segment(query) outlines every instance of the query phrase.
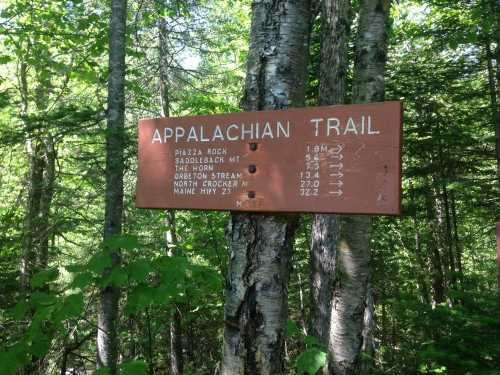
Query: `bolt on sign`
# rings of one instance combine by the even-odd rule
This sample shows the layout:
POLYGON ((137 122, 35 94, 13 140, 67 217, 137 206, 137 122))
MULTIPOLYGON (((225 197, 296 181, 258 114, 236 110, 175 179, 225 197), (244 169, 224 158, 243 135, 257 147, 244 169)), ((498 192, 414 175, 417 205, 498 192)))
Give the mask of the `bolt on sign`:
POLYGON ((400 213, 401 182, 402 105, 399 101, 378 103, 235 113, 222 115, 145 119, 139 121, 139 159, 136 204, 138 208, 164 208, 275 212, 304 212, 327 213, 378 214, 396 215, 400 213))

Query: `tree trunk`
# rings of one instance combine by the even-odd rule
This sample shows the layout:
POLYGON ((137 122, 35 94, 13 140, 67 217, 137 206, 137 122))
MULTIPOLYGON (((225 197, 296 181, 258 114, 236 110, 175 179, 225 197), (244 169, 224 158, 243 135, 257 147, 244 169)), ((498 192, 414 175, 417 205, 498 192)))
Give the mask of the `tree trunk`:
MULTIPOLYGON (((497 21, 494 38, 497 44, 494 56, 489 41, 486 42, 486 52, 489 83, 492 117, 493 125, 495 129, 495 151, 497 166, 496 174, 498 191, 500 191, 500 108, 498 103, 500 96, 500 21, 496 18, 497 21), (496 72, 494 69, 492 61, 494 57, 496 61, 496 72)), ((497 272, 496 276, 497 280, 497 293, 500 298, 500 254, 497 254, 497 272)), ((496 5, 493 0, 492 5, 493 14, 500 18, 500 5, 496 5)), ((500 214, 497 211, 497 219, 500 214)))
POLYGON ((450 192, 451 204, 451 211, 453 227, 453 234, 457 264, 458 279, 460 283, 460 287, 463 289, 464 286, 463 281, 464 272, 463 274, 462 253, 462 247, 460 242, 460 238, 458 228, 458 218, 456 208, 456 204, 455 195, 453 191, 450 192))
MULTIPOLYGON (((182 316, 180 306, 174 304, 173 309, 170 315, 170 323, 168 328, 170 340, 170 371, 172 375, 179 375, 183 374, 184 368, 183 348, 182 341, 182 316)), ((170 236, 166 235, 167 254, 174 255, 179 255, 179 244, 176 230, 175 211, 171 210, 165 210, 166 218, 166 223, 170 236), (171 245, 173 245, 173 250, 170 250, 169 245, 169 236, 171 239, 171 245)))
POLYGON ((438 304, 443 302, 445 298, 445 283, 442 262, 438 244, 439 240, 437 237, 437 231, 435 221, 437 214, 434 210, 432 189, 428 187, 425 193, 425 202, 427 217, 429 237, 428 240, 428 250, 431 263, 432 284, 433 296, 433 305, 438 304))
POLYGON ((417 262, 417 277, 420 293, 422 298, 421 302, 429 305, 430 301, 428 285, 425 275, 427 272, 425 262, 422 255, 421 242, 421 236, 418 225, 416 214, 413 217, 413 224, 415 231, 415 255, 417 262))
MULTIPOLYGON (((104 238, 121 233, 122 227, 123 197, 124 149, 125 140, 124 121, 125 104, 124 95, 125 73, 125 40, 127 7, 126 0, 112 0, 112 9, 110 21, 109 46, 108 106, 107 111, 106 152, 106 168, 105 172, 106 182, 105 211, 104 238)), ((107 366, 111 375, 115 375, 117 371, 118 338, 117 334, 118 304, 120 293, 119 287, 113 284, 100 289, 100 302, 98 308, 97 361, 99 367, 107 366)), ((103 274, 108 275, 120 262, 120 254, 119 249, 110 249, 110 254, 112 261, 112 266, 105 270, 103 274)))
MULTIPOLYGON (((493 39, 496 44, 495 56, 496 64, 496 85, 495 96, 496 98, 495 103, 494 116, 495 138, 495 146, 497 166, 497 185, 500 191, 500 109, 498 105, 498 101, 500 100, 500 5, 498 1, 493 0, 491 1, 492 7, 492 11, 494 23, 494 32, 493 39)), ((498 275, 500 281, 500 274, 499 276, 498 275)))
MULTIPOLYGON (((352 215, 354 216, 342 216, 340 220, 339 241, 336 276, 333 294, 329 348, 329 361, 328 366, 330 374, 358 374, 360 369, 365 307, 366 307, 367 287, 371 274, 371 255, 370 242, 372 222, 369 216, 352 215)), ((360 5, 358 35, 356 45, 356 57, 354 69, 353 96, 353 102, 358 103, 384 101, 385 87, 384 81, 387 49, 387 30, 390 5, 391 0, 361 0, 360 5)))
POLYGON ((170 328, 170 356, 171 362, 170 366, 171 372, 170 370, 171 375, 182 375, 184 370, 183 369, 182 337, 181 322, 181 315, 176 305, 174 309, 171 315, 170 328))
POLYGON ((27 199, 26 211, 24 220, 23 241, 21 263, 21 286, 24 294, 28 294, 30 290, 30 281, 36 267, 37 250, 39 241, 37 239, 40 216, 40 204, 42 196, 43 186, 43 177, 44 165, 40 143, 30 137, 26 142, 26 148, 28 160, 27 199))
MULTIPOLYGON (((328 347, 333 282, 335 275, 335 261, 338 243, 339 219, 338 215, 314 215, 312 227, 310 260, 311 266, 311 334, 319 339, 322 344, 328 347)), ((350 26, 350 13, 351 7, 350 0, 323 0, 321 4, 321 61, 320 66, 319 105, 329 105, 345 103, 345 84, 347 72, 347 48, 350 26)))
POLYGON ((41 150, 38 142, 33 137, 29 128, 26 117, 28 116, 29 106, 28 98, 29 94, 27 71, 28 67, 26 61, 20 61, 19 76, 19 81, 21 101, 20 115, 23 120, 26 133, 27 134, 25 144, 28 164, 26 208, 24 220, 20 272, 20 281, 22 293, 26 296, 30 293, 30 283, 34 270, 36 255, 35 247, 37 222, 39 215, 43 170, 43 161, 41 157, 41 150))
POLYGON ((38 231, 40 238, 39 264, 42 269, 46 268, 48 266, 49 258, 49 239, 53 231, 50 219, 50 210, 54 193, 55 173, 55 165, 56 153, 52 137, 51 135, 47 135, 44 140, 44 152, 43 156, 44 162, 44 167, 41 198, 39 214, 39 226, 38 231))
POLYGON ((363 357, 361 367, 361 373, 368 375, 373 372, 373 366, 374 362, 373 359, 375 351, 373 336, 375 327, 374 295, 373 284, 370 280, 367 286, 366 303, 364 312, 363 333, 362 331, 363 340, 362 349, 363 357))
MULTIPOLYGON (((170 102, 168 81, 169 55, 167 27, 167 23, 165 18, 161 17, 159 23, 159 77, 160 99, 162 116, 168 117, 170 114, 170 102)), ((182 375, 184 366, 182 339, 182 316, 178 306, 174 306, 173 311, 170 315, 169 333, 170 341, 170 373, 173 375, 182 375)), ((165 210, 166 221, 167 227, 170 233, 174 251, 170 251, 168 241, 170 240, 166 234, 166 245, 167 253, 172 255, 177 254, 179 250, 175 219, 175 211, 171 211, 165 210)))
MULTIPOLYGON (((284 337, 287 315, 287 284, 289 279, 292 245, 298 217, 291 215, 281 215, 233 213, 228 226, 229 260, 228 281, 226 291, 225 324, 221 375, 246 374, 278 375, 284 373, 284 337)), ((278 109, 304 105, 308 50, 309 25, 310 13, 310 0, 254 0, 252 7, 252 21, 245 93, 241 104, 246 111, 254 111, 266 109, 278 109)))

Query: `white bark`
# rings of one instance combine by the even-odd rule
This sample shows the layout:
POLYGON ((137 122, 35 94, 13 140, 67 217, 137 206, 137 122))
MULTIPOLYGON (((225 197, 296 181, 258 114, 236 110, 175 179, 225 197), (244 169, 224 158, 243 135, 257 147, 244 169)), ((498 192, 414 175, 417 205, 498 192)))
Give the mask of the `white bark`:
MULTIPOLYGON (((339 219, 339 215, 314 215, 312 227, 311 244, 311 334, 319 339, 324 345, 328 346, 333 284, 335 275, 335 261, 337 250, 339 219)), ((320 105, 329 105, 345 103, 345 84, 347 72, 347 48, 350 26, 350 19, 351 7, 350 0, 322 0, 321 5, 321 54, 319 92, 319 99, 320 105)))
MULTIPOLYGON (((287 215, 233 214, 228 229, 230 260, 226 293, 224 346, 221 373, 225 375, 248 374, 278 375, 283 373, 284 334, 287 316, 287 285, 289 277, 292 243, 297 217, 287 215)), ((252 5, 252 24, 245 93, 241 106, 248 111, 283 108, 303 105, 305 94, 310 6, 309 0, 255 0, 252 5)))
MULTIPOLYGON (((371 257, 370 241, 371 233, 371 218, 367 216, 342 216, 340 226, 340 240, 337 259, 337 273, 333 296, 329 351, 329 370, 331 374, 359 374, 360 370, 364 320, 367 292, 367 285, 370 279, 371 271, 370 261, 371 257)), ((360 103, 383 101, 385 89, 384 80, 387 49, 387 28, 390 5, 390 0, 362 0, 360 4, 358 35, 356 46, 356 57, 354 71, 353 96, 353 102, 360 103)))

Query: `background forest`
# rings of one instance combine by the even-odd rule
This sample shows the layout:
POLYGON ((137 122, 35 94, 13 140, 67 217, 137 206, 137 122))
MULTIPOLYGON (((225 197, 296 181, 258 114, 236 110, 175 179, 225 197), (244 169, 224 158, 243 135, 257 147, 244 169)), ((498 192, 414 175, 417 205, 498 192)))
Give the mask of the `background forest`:
MULTIPOLYGON (((227 226, 228 212, 139 210, 134 204, 137 158, 137 125, 139 118, 240 112, 246 72, 252 11, 250 1, 214 0, 128 0, 126 12, 124 161, 122 234, 103 239, 106 191, 106 157, 108 70, 110 3, 96 0, 1 0, 0 13, 0 374, 107 374, 108 368, 97 369, 96 344, 99 290, 112 283, 121 290, 116 328, 119 369, 122 374, 214 374, 220 371, 224 330, 224 294, 228 272, 227 226), (121 261, 117 266, 109 250, 121 248, 121 261)), ((500 305, 495 246, 495 221, 499 219, 498 145, 500 134, 500 5, 494 0, 401 0, 392 4, 389 24, 385 98, 404 102, 403 213, 401 217, 374 217, 372 234, 373 274, 371 281, 374 307, 373 352, 366 351, 364 371, 370 374, 500 374, 500 305)), ((302 215, 296 234, 288 292, 288 319, 285 342, 286 374, 315 374, 325 362, 327 349, 311 332, 310 261, 311 215, 302 215)), ((320 104, 321 13, 312 12, 306 105, 315 106, 320 104)), ((347 87, 352 85, 359 2, 353 1, 351 34, 347 44, 347 87)))

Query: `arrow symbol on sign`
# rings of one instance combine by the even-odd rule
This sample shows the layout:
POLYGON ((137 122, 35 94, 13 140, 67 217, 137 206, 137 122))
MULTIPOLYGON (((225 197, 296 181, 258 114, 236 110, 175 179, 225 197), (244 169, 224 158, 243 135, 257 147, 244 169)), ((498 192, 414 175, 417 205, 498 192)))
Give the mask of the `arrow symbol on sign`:
POLYGON ((340 181, 336 182, 331 182, 328 184, 338 186, 339 188, 343 186, 344 182, 343 184, 343 181, 340 181))
POLYGON ((330 177, 335 177, 342 178, 344 174, 340 172, 335 173, 329 174, 330 177))
POLYGON ((335 148, 331 149, 332 153, 335 154, 340 154, 344 147, 345 146, 341 144, 337 144, 335 148))
POLYGON ((336 154, 332 155, 331 154, 331 158, 341 160, 343 159, 343 155, 342 154, 334 155, 336 154))
POLYGON ((340 190, 328 192, 332 195, 336 195, 339 196, 339 197, 343 195, 343 191, 339 189, 340 190))
POLYGON ((342 169, 343 167, 343 163, 339 163, 337 164, 330 164, 330 168, 337 168, 342 169))

